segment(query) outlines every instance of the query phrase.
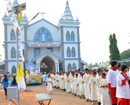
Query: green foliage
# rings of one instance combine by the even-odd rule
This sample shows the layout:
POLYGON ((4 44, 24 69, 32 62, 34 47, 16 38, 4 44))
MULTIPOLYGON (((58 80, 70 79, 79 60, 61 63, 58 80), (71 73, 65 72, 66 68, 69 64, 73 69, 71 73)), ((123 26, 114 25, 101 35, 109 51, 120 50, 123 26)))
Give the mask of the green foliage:
POLYGON ((121 55, 121 59, 125 59, 130 58, 130 49, 124 51, 119 55, 121 55))
POLYGON ((119 49, 118 51, 117 43, 116 36, 113 32, 113 35, 110 34, 109 39, 110 44, 109 47, 110 54, 110 58, 111 62, 113 60, 120 60, 121 59, 119 49))

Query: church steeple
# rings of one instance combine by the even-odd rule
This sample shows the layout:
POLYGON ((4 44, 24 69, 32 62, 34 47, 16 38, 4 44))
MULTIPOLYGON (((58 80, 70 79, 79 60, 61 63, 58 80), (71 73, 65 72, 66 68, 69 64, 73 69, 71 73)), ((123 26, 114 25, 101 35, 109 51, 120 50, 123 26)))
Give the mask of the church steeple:
POLYGON ((17 6, 19 4, 18 1, 19 0, 14 0, 13 6, 17 6))
POLYGON ((67 0, 66 5, 65 11, 64 12, 63 19, 68 20, 73 20, 73 15, 72 17, 71 10, 70 9, 68 0, 67 0))

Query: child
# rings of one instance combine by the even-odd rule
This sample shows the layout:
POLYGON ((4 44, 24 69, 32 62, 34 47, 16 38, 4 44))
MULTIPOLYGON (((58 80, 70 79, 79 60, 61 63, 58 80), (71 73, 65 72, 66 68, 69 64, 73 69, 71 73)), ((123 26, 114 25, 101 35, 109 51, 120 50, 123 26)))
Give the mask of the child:
POLYGON ((81 78, 79 80, 80 94, 80 98, 83 98, 81 97, 85 98, 85 89, 84 85, 83 74, 81 74, 81 78))
POLYGON ((101 105, 111 105, 109 93, 108 95, 108 88, 107 84, 106 73, 102 73, 102 78, 100 82, 101 92, 101 105))
POLYGON ((65 78, 66 90, 67 93, 71 92, 71 81, 70 80, 69 75, 68 73, 66 78, 65 78))
POLYGON ((93 71, 93 75, 90 79, 89 82, 91 85, 91 99, 93 105, 94 103, 94 102, 98 100, 97 97, 97 85, 96 74, 98 73, 94 72, 93 71))
POLYGON ((50 74, 49 74, 47 79, 46 80, 47 84, 46 82, 47 88, 48 93, 51 93, 52 95, 52 80, 50 74))

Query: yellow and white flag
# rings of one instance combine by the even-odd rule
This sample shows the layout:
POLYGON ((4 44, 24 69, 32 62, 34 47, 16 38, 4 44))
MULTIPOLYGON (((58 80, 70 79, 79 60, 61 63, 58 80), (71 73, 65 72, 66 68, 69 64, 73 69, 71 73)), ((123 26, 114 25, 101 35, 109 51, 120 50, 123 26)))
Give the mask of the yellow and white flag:
POLYGON ((16 81, 18 84, 18 88, 20 91, 21 87, 22 89, 26 89, 26 87, 23 73, 21 65, 19 65, 17 69, 17 72, 16 81))
POLYGON ((18 20, 20 24, 21 22, 22 16, 22 12, 18 15, 18 20))

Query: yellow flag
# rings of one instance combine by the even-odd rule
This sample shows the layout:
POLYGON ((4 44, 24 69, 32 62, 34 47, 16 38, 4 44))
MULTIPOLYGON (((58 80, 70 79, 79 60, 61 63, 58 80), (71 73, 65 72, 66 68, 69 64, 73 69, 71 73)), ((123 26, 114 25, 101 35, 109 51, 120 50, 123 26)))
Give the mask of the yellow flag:
POLYGON ((19 77, 24 77, 21 65, 19 65, 17 69, 17 71, 16 82, 19 83, 19 77))
POLYGON ((19 24, 20 22, 21 24, 22 13, 23 12, 21 12, 18 17, 19 24))

